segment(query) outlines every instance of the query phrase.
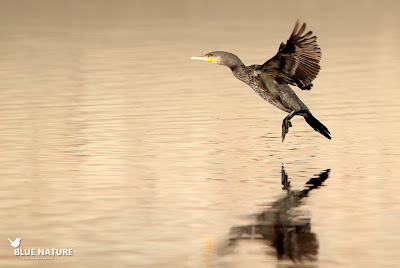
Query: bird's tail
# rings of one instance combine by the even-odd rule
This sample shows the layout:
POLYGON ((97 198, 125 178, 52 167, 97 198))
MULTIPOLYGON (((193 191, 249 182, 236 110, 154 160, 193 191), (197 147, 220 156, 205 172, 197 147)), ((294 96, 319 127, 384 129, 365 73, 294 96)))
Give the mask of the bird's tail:
POLYGON ((11 241, 8 237, 8 241, 11 243, 14 241, 11 241))
POLYGON ((324 136, 329 139, 331 139, 331 135, 328 129, 320 122, 309 112, 307 112, 307 113, 304 117, 306 121, 314 130, 318 132, 324 136))

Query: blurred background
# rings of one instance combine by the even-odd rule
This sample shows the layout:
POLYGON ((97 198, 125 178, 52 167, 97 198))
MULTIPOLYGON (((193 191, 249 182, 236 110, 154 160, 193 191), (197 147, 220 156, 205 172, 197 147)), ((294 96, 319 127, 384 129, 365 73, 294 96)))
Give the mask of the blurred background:
POLYGON ((400 229, 399 131, 400 63, 399 1, 74 1, 4 1, 0 1, 0 170, 2 185, 0 192, 0 263, 2 267, 181 267, 393 267, 400 263, 400 229), (307 29, 313 31, 322 50, 321 71, 311 91, 294 90, 312 112, 332 132, 332 140, 327 140, 309 127, 301 117, 292 119, 293 126, 282 144, 280 137, 282 120, 287 115, 263 100, 246 85, 234 78, 228 68, 189 59, 217 49, 236 53, 246 65, 261 64, 273 56, 290 35, 297 19, 307 23, 307 29), (12 239, 22 238, 20 249, 36 248, 72 248, 75 255, 38 260, 16 255, 7 239, 12 239))

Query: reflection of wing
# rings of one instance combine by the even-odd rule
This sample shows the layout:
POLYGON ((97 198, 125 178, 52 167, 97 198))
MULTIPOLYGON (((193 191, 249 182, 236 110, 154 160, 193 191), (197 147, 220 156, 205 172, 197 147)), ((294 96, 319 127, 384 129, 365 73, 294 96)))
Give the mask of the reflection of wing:
POLYGON ((312 85, 311 82, 315 79, 319 72, 320 68, 321 50, 316 41, 317 37, 312 35, 311 31, 304 34, 306 26, 304 22, 299 30, 299 22, 297 21, 292 33, 286 44, 281 43, 278 53, 272 58, 266 62, 258 69, 262 71, 262 75, 266 75, 273 78, 278 82, 283 82, 298 86, 303 89, 310 89, 312 85))

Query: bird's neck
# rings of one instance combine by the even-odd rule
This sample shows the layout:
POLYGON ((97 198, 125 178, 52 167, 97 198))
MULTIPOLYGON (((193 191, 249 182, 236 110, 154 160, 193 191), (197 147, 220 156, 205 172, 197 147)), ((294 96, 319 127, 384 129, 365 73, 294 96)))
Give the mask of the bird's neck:
POLYGON ((235 77, 244 82, 247 84, 249 79, 249 75, 248 68, 242 63, 236 65, 232 67, 231 66, 232 73, 233 73, 235 77))
POLYGON ((241 62, 236 64, 235 64, 232 66, 230 66, 231 70, 234 71, 245 67, 245 65, 241 62))

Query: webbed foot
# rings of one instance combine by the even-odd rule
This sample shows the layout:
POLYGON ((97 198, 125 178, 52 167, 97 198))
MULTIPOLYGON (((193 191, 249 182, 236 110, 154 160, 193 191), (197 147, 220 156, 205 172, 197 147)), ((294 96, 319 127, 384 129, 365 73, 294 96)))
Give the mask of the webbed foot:
POLYGON ((289 131, 289 127, 292 127, 292 123, 291 123, 290 119, 285 118, 283 121, 282 126, 282 143, 284 140, 286 135, 289 131))
POLYGON ((288 116, 284 118, 284 119, 282 123, 282 142, 284 141, 285 137, 288 132, 290 127, 292 127, 292 123, 290 121, 291 118, 296 115, 296 113, 295 111, 291 111, 288 116))

